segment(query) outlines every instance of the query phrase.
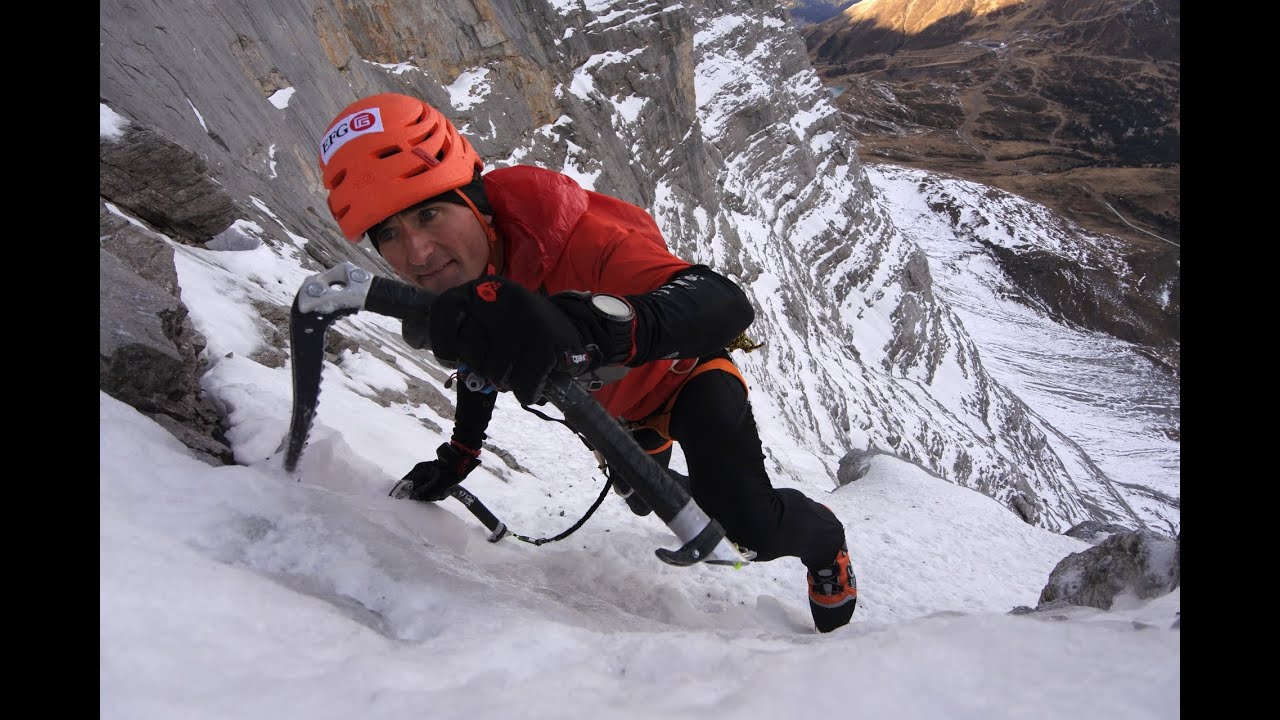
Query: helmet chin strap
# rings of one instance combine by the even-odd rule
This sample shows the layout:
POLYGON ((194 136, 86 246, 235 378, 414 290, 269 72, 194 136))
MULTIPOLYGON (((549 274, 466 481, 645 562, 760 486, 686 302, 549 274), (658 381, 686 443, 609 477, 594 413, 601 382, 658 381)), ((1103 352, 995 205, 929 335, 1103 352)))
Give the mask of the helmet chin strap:
MULTIPOLYGON (((490 259, 492 260, 495 254, 500 251, 496 231, 493 227, 485 218, 468 196, 459 189, 454 189, 454 191, 465 203, 471 210, 483 229, 485 233, 490 249, 490 259)), ((494 268, 493 273, 496 274, 501 272, 502 268, 496 266, 494 263, 490 262, 490 266, 494 268)))

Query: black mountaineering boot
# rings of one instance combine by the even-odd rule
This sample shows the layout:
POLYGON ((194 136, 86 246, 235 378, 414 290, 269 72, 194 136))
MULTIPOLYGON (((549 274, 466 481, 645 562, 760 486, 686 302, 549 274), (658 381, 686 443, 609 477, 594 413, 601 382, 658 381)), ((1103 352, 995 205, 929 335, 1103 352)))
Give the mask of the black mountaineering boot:
POLYGON ((846 547, 842 547, 834 560, 830 565, 816 569, 810 569, 807 578, 811 613, 818 631, 825 633, 845 625, 849 622, 856 607, 857 599, 856 579, 846 547))
POLYGON ((626 485, 620 480, 615 479, 614 485, 614 489, 624 500, 633 513, 638 516, 648 516, 652 511, 644 501, 635 493, 633 489, 626 485))

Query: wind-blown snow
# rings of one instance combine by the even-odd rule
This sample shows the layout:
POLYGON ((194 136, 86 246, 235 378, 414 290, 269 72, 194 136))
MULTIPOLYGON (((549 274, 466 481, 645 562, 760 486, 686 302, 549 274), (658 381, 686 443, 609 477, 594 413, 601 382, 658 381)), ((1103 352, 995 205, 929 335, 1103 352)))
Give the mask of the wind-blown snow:
POLYGON ((100 138, 104 139, 113 140, 117 139, 122 135, 124 130, 129 124, 128 119, 118 114, 104 103, 100 103, 100 138))
POLYGON ((417 66, 410 62, 390 63, 382 63, 366 60, 362 61, 389 70, 396 75, 400 75, 406 72, 420 70, 417 66))
POLYGON ((479 68, 463 72, 445 89, 449 92, 451 104, 455 110, 462 111, 468 110, 485 99, 491 90, 489 83, 485 79, 489 72, 488 68, 479 68))
POLYGON ((209 129, 205 121, 203 116, 190 99, 187 99, 188 103, 200 124, 203 129, 208 133, 209 129))
POLYGON ((296 88, 290 87, 282 88, 276 91, 268 98, 272 105, 279 109, 286 109, 292 96, 295 92, 296 88))

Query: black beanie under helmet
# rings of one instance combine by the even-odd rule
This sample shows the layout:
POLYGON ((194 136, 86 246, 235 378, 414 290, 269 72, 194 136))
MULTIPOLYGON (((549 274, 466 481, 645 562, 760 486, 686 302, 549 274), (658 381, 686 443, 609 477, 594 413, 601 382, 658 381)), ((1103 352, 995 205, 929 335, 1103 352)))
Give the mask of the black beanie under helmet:
POLYGON ((430 199, 436 201, 442 201, 465 205, 464 200, 456 193, 461 192, 467 196, 481 214, 492 215, 492 209, 489 204, 484 184, 479 171, 476 171, 472 181, 454 191, 448 191, 430 199))
MULTIPOLYGON (((492 216, 493 212, 488 200, 487 195, 480 172, 477 169, 471 182, 454 190, 450 190, 428 199, 419 204, 424 204, 430 202, 446 202, 466 206, 467 202, 457 193, 463 193, 473 203, 480 214, 492 216)), ((372 235, 368 235, 371 242, 377 250, 377 242, 373 239, 372 235)))

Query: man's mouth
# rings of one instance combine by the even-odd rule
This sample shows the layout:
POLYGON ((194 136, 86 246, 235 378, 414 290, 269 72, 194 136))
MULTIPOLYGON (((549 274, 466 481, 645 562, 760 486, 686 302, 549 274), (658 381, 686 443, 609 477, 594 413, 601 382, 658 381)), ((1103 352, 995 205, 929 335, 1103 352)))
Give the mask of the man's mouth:
POLYGON ((421 280, 429 280, 433 278, 453 263, 452 259, 434 269, 418 273, 418 278, 421 280))

